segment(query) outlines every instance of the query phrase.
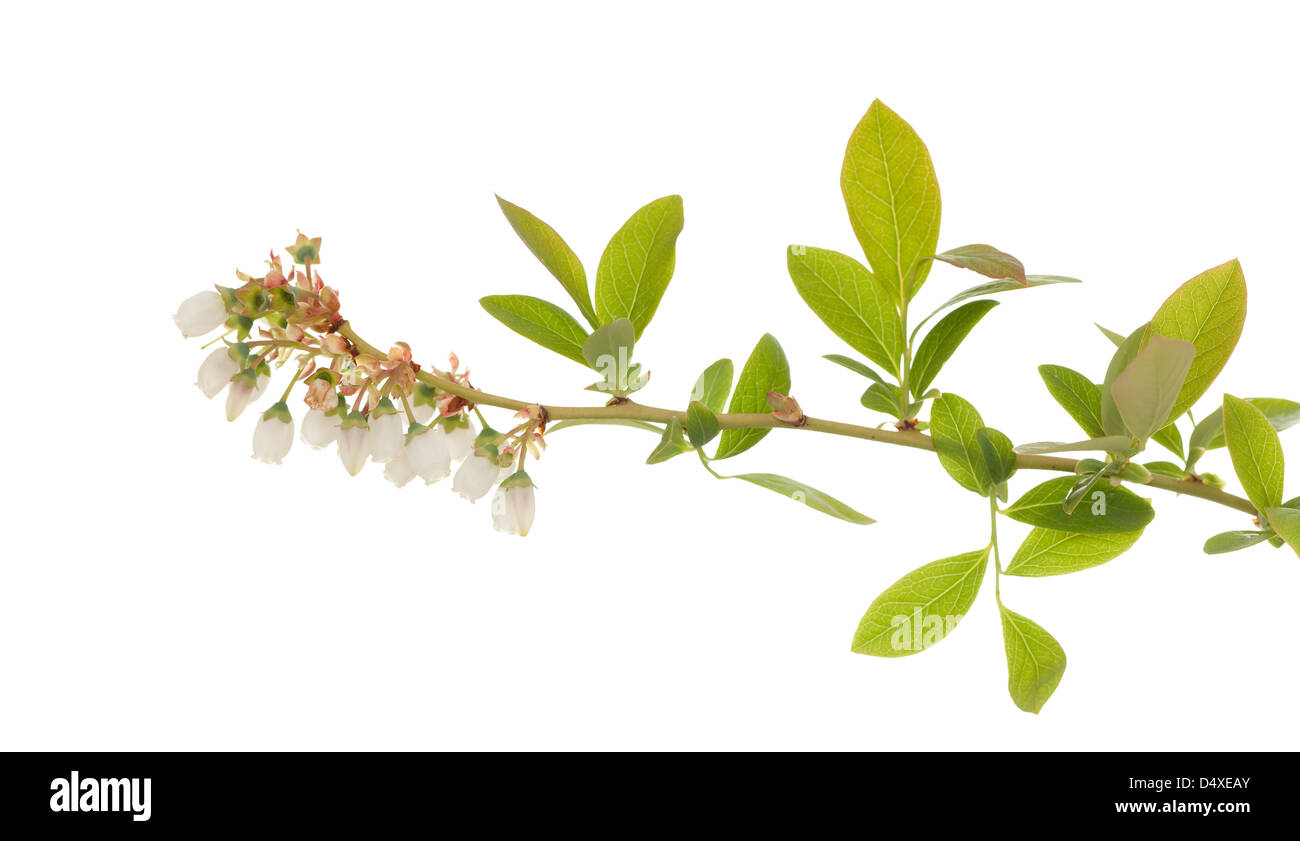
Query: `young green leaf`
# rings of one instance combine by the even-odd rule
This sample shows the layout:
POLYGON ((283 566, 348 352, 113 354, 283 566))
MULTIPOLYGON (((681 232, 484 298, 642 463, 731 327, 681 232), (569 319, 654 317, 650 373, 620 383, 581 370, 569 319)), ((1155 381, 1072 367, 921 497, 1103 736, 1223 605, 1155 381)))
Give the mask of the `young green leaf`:
POLYGON ((1078 533, 1039 527, 1031 530, 1004 571, 1011 575, 1037 577, 1062 575, 1094 567, 1110 561, 1129 549, 1141 536, 1142 530, 1113 533, 1078 533))
POLYGON ((674 417, 664 429, 661 439, 647 459, 646 464, 659 464, 686 452, 690 452, 692 448, 688 445, 683 436, 683 428, 680 420, 674 417))
POLYGON ((939 460, 949 475, 963 487, 978 494, 987 496, 997 483, 992 480, 976 435, 984 424, 979 414, 969 402, 952 393, 945 393, 933 402, 930 420, 930 431, 939 460))
POLYGON ((1275 535, 1270 531, 1229 531, 1214 535, 1204 543, 1203 551, 1207 554, 1221 554, 1240 550, 1268 540, 1275 535))
POLYGON ((990 551, 986 548, 926 564, 901 578, 879 595, 868 608, 855 633, 852 645, 852 652, 885 657, 908 656, 936 644, 954 629, 973 603, 978 593, 987 564, 990 551))
POLYGON ((1121 343, 1110 361, 1101 389, 1101 416, 1104 433, 1108 435, 1118 435, 1127 434, 1127 428, 1115 403, 1112 390, 1113 384, 1133 360, 1141 348, 1147 325, 1143 325, 1121 343))
POLYGON ((580 260, 563 239, 547 224, 526 210, 498 196, 498 203, 511 226, 532 253, 560 283, 577 305, 580 312, 594 329, 599 326, 591 301, 585 270, 580 260))
POLYGON ((995 485, 1003 485, 1016 471, 1016 454, 1009 438, 997 429, 985 427, 976 431, 976 439, 991 481, 995 485))
POLYGON ((1145 344, 1109 387, 1117 410, 1130 434, 1144 441, 1166 424, 1197 351, 1191 342, 1169 338, 1157 333, 1149 333, 1145 344))
POLYGON ((1300 510, 1289 507, 1275 507, 1264 510, 1269 524, 1280 538, 1282 538, 1300 557, 1300 510))
POLYGON ((1117 332, 1111 330, 1101 325, 1094 322, 1094 324, 1117 348, 1125 342, 1126 336, 1117 332))
MULTIPOLYGON (((1280 432, 1300 422, 1300 403, 1280 398, 1246 398, 1247 401, 1262 411, 1274 429, 1280 432)), ((1189 450, 1194 449, 1210 450, 1226 446, 1223 431, 1223 408, 1216 408, 1214 412, 1202 419, 1194 428, 1188 443, 1189 450)))
POLYGON ((723 357, 710 365, 698 378, 692 390, 690 399, 702 403, 716 414, 723 411, 730 393, 734 374, 734 366, 732 360, 723 357))
POLYGON ((950 298, 919 322, 912 336, 919 332, 920 327, 940 312, 956 304, 972 298, 1003 292, 1063 283, 1082 283, 1080 279, 1051 275, 1027 275, 1025 283, 1009 279, 995 280, 968 288, 950 298))
POLYGON ((890 384, 882 383, 874 383, 861 394, 860 402, 865 408, 895 417, 904 414, 902 403, 901 393, 898 387, 890 384))
POLYGON ((1023 711, 1038 714, 1055 691, 1066 669, 1066 655, 1059 643, 1045 630, 1031 620, 1004 607, 999 604, 1009 673, 1008 688, 1013 701, 1023 711))
POLYGON ((635 330, 629 319, 617 319, 597 329, 584 341, 581 351, 582 360, 592 369, 603 372, 611 370, 611 365, 623 370, 630 367, 635 341, 635 330))
POLYGON ((1251 503, 1261 512, 1280 505, 1283 493, 1284 459, 1282 448, 1276 431, 1259 409, 1248 402, 1230 395, 1225 395, 1223 407, 1224 435, 1234 469, 1251 503))
POLYGON ((851 523, 863 525, 874 523, 875 521, 835 498, 823 492, 795 480, 780 475, 764 473, 750 473, 723 478, 739 479, 783 495, 802 503, 813 509, 851 523))
POLYGON ((512 330, 546 348, 562 355, 582 365, 587 365, 583 353, 583 346, 589 336, 579 323, 563 309, 545 300, 523 295, 495 295, 481 298, 480 303, 485 310, 512 330))
POLYGON ((1131 532, 1143 529, 1154 517, 1154 512, 1148 500, 1141 498, 1125 487, 1113 487, 1107 482, 1098 482, 1072 514, 1066 514, 1062 507, 1067 496, 1078 481, 1077 477, 1065 476, 1050 480, 1031 489, 1003 512, 1013 519, 1034 526, 1061 531, 1097 534, 1131 532))
POLYGON ((1082 428, 1086 434, 1093 438, 1098 438, 1104 435, 1100 413, 1101 399, 1101 386, 1091 382, 1087 377, 1071 369, 1056 365, 1040 365, 1038 370, 1050 394, 1082 428))
MULTIPOLYGON (((743 367, 729 406, 729 413, 765 413, 769 411, 766 396, 769 391, 775 391, 781 394, 789 394, 791 381, 788 361, 778 341, 770 334, 765 334, 759 341, 743 367)), ((758 443, 771 430, 763 429, 728 429, 723 431, 715 458, 724 459, 737 455, 758 443)))
POLYGON ((903 348, 903 338, 900 317, 888 296, 866 268, 852 258, 834 251, 802 246, 791 246, 787 253, 788 269, 797 291, 812 310, 838 337, 896 377, 903 348))
POLYGON ((1028 285, 1023 264, 1015 257, 989 245, 983 244, 973 244, 960 247, 935 255, 933 259, 961 268, 971 270, 990 278, 1013 280, 1023 287, 1028 285))
POLYGON ((628 318, 635 326, 635 338, 639 337, 650 322, 672 277, 675 264, 675 243, 684 225, 683 206, 680 196, 673 195, 655 200, 636 211, 610 240, 598 264, 595 291, 595 312, 602 325, 618 318, 628 318))
POLYGON ((856 360, 846 356, 838 354, 827 354, 822 357, 872 380, 876 383, 884 385, 886 382, 882 376, 868 366, 856 360))
POLYGON ((940 226, 941 202, 937 179, 927 148, 909 124, 876 99, 853 132, 848 143, 842 169, 841 186, 851 223, 876 278, 897 307, 911 298, 924 282, 930 270, 930 261, 922 259, 934 255, 940 226))
POLYGON ((1171 423, 1151 435, 1151 439, 1179 457, 1184 458, 1183 440, 1180 431, 1175 423, 1171 423))
POLYGON ((1144 466, 1150 473, 1180 480, 1187 476, 1186 470, 1178 465, 1167 461, 1146 462, 1144 466))
POLYGON ((971 330, 998 302, 990 300, 981 300, 969 303, 951 312, 938 322, 923 339, 916 353, 912 367, 911 393, 918 395, 923 394, 937 376, 942 367, 953 354, 971 330))
POLYGON ((1197 275, 1185 283, 1166 300, 1149 323, 1148 339, 1155 334, 1191 342, 1195 349, 1195 357, 1170 414, 1170 418, 1181 416, 1203 395, 1228 360, 1241 334, 1246 313, 1246 287, 1241 267, 1235 259, 1197 275))
POLYGON ((1041 454, 1063 452, 1081 452, 1092 451, 1115 452, 1128 452, 1134 447, 1134 440, 1131 436, 1121 435, 1119 436, 1106 436, 1075 442, 1066 443, 1060 442, 1034 442, 1019 445, 1015 447, 1015 452, 1021 454, 1041 454))
POLYGON ((687 407, 685 430, 690 443, 697 448, 702 448, 718 435, 720 430, 719 423, 713 411, 702 402, 693 400, 687 407))

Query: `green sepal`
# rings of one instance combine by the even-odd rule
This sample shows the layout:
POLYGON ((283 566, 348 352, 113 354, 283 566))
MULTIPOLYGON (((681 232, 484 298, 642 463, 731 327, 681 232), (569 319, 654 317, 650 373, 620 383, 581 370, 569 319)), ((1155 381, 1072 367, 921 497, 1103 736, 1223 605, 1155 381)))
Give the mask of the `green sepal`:
POLYGON ((348 414, 347 400, 341 394, 337 394, 337 405, 333 408, 324 412, 326 416, 346 418, 348 414))
POLYGON ((395 405, 388 397, 384 397, 380 401, 370 412, 370 417, 375 418, 398 413, 398 411, 395 405))
POLYGON ((273 311, 288 314, 295 311, 298 304, 297 296, 292 286, 284 285, 271 288, 267 293, 269 308, 273 311))
POLYGON ((343 418, 340 427, 341 431, 352 428, 368 428, 368 422, 365 416, 360 411, 354 410, 346 414, 343 418))
POLYGON ((292 416, 286 402, 284 401, 279 401, 268 408, 262 415, 262 420, 270 420, 275 419, 287 423, 292 423, 292 416))
POLYGON ((500 483, 500 488, 504 490, 517 487, 536 487, 528 474, 525 471, 521 470, 510 475, 500 483))
POLYGON ((428 406, 436 409, 436 402, 438 395, 438 391, 434 386, 421 382, 417 382, 412 394, 413 404, 417 406, 428 406))
POLYGON ((303 382, 308 383, 318 380, 326 380, 332 387, 336 387, 339 383, 341 378, 339 374, 332 370, 324 368, 319 368, 303 382))
POLYGON ((238 339, 240 343, 249 337, 254 323, 254 319, 239 315, 230 315, 224 324, 228 329, 235 330, 238 339))

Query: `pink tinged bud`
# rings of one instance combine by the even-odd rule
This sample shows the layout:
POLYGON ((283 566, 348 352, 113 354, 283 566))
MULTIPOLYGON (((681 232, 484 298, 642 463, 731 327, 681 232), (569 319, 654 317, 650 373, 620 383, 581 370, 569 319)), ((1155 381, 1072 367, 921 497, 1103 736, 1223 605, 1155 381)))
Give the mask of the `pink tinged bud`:
POLYGON ((229 384, 232 377, 239 372, 240 365, 231 349, 223 345, 208 356, 200 366, 195 384, 209 399, 213 398, 229 384))
POLYGON ((184 336, 188 338, 202 335, 210 332, 223 324, 227 316, 225 305, 220 295, 214 291, 203 291, 183 301, 173 317, 174 321, 184 336))
POLYGON ((301 433, 302 440, 314 449, 322 449, 333 443, 338 437, 342 418, 338 415, 326 415, 324 411, 317 409, 313 409, 307 413, 303 421, 301 433))
POLYGON ((460 461, 469 457, 473 450, 477 431, 473 421, 467 419, 463 422, 449 428, 443 427, 449 454, 452 461, 460 461))
POLYGON ((350 418, 341 428, 338 438, 338 450, 340 459, 350 475, 356 476, 363 468, 370 454, 370 431, 363 421, 355 422, 350 418))
POLYGON ((533 523, 535 512, 535 488, 530 484, 504 485, 497 491, 492 504, 493 525, 497 531, 522 536, 527 535, 533 523))
POLYGON ((385 468, 384 477, 398 488, 404 487, 417 475, 405 453, 403 455, 388 462, 385 468))
POLYGON ((450 457, 445 436, 434 429, 425 429, 408 436, 404 447, 402 459, 408 462, 413 470, 428 484, 432 484, 450 475, 450 457))
POLYGON ((396 412, 372 417, 370 421, 370 438, 371 456, 375 462, 388 462, 400 456, 404 441, 404 432, 400 416, 396 412))
POLYGON ((249 372, 242 372, 231 381, 226 404, 226 416, 228 421, 235 421, 249 405, 260 397, 269 382, 269 375, 256 376, 256 385, 251 384, 254 376, 249 372))
POLYGON ((259 420, 255 428, 253 442, 253 458, 268 464, 280 464, 292 447, 294 432, 294 424, 288 413, 287 407, 281 411, 277 411, 285 404, 279 403, 266 412, 259 420))
POLYGON ((496 483, 502 472, 502 468, 498 467, 492 459, 479 455, 475 455, 465 460, 458 469, 453 480, 453 490, 466 499, 473 502, 484 496, 496 483))

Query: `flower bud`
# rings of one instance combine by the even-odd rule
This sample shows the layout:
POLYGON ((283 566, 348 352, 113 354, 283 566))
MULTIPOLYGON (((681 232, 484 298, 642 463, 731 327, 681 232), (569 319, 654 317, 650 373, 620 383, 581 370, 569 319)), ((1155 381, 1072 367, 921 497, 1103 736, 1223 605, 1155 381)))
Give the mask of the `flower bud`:
POLYGON ((466 459, 456 472, 453 482, 453 490, 466 499, 473 502, 484 496, 496 483, 502 472, 495 460, 495 447, 485 454, 477 453, 466 459))
POLYGON ((302 426, 301 435, 302 440, 314 449, 323 449, 338 439, 343 414, 327 414, 321 409, 312 409, 306 415, 302 426))
POLYGON ((435 430, 417 423, 412 425, 407 434, 402 457, 408 462, 414 473, 422 477, 426 484, 433 484, 450 474, 450 458, 446 440, 447 436, 435 430))
POLYGON ((269 464, 280 464, 291 448, 293 439, 294 427, 291 415, 285 402, 281 401, 275 404, 266 411, 259 420, 255 428, 253 442, 253 458, 269 464))
POLYGON ((520 471, 513 474, 503 481, 494 498, 492 505, 493 526, 498 531, 523 536, 527 535, 533 523, 535 512, 535 497, 534 486, 527 473, 520 471))
POLYGON ((351 476, 357 475, 363 468, 370 454, 370 431, 365 417, 359 411, 353 411, 342 421, 338 438, 338 450, 341 461, 351 476))
POLYGON ((186 338, 203 335, 210 332, 223 324, 227 317, 226 307, 221 295, 214 291, 204 291, 194 295, 182 302, 173 318, 176 324, 186 338))
POLYGON ((228 347, 224 344, 209 355, 200 366, 195 385, 210 399, 214 397, 229 385, 231 379, 239 372, 243 356, 233 347, 228 347))
POLYGON ((232 377, 226 404, 226 416, 228 421, 235 421, 249 405, 260 397, 270 380, 269 374, 263 373, 256 373, 252 368, 247 368, 232 377))
POLYGON ((375 462, 388 462, 400 455, 404 444, 402 421, 390 399, 384 397, 371 413, 369 421, 371 457, 375 462))

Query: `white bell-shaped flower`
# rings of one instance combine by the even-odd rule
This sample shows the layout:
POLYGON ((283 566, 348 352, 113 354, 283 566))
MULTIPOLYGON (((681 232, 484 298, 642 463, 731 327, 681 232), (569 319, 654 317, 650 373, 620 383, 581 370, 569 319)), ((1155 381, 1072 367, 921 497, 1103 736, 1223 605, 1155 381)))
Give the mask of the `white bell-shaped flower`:
POLYGON ((233 421, 238 418, 249 405, 260 397, 270 380, 269 374, 257 374, 251 369, 245 369, 237 374, 230 382, 226 406, 226 416, 228 421, 233 421))
POLYGON ((401 453, 404 442, 402 420, 394 405, 388 398, 384 398, 371 412, 369 418, 371 457, 375 462, 387 462, 398 457, 401 453))
POLYGON ((498 531, 521 536, 527 535, 534 521, 535 509, 535 488, 530 478, 523 470, 513 474, 503 481, 494 498, 491 506, 494 528, 498 531))
POLYGON ((467 458, 473 453, 477 431, 473 421, 465 417, 457 418, 444 418, 439 425, 445 435, 449 454, 452 461, 460 461, 467 458))
POLYGON ((417 423, 408 431, 402 457, 427 484, 435 483, 449 475, 451 463, 445 435, 440 434, 438 430, 429 428, 417 423))
POLYGON ((416 476, 416 472, 412 467, 407 453, 403 452, 400 456, 389 461, 385 466, 384 477, 398 488, 405 486, 416 476))
POLYGON ((495 453, 488 455, 476 454, 466 459, 458 469, 453 480, 453 490, 464 498, 472 502, 481 498, 494 486, 501 475, 503 469, 497 465, 493 457, 495 453))
POLYGON ((304 418, 301 433, 302 440, 314 449, 322 449, 335 442, 339 435, 344 412, 339 410, 330 415, 319 409, 311 409, 304 418))
POLYGON ((214 397, 229 385, 231 378, 240 371, 242 358, 234 349, 223 344, 211 353, 204 361, 199 368, 195 385, 210 399, 214 397))
POLYGON ((342 422, 338 437, 338 450, 341 461, 349 473, 354 476, 361 471, 370 455, 370 430, 364 416, 354 410, 342 422))
POLYGON ((205 291, 196 294, 182 302, 173 318, 176 324, 186 338, 200 336, 210 332, 223 324, 227 317, 225 305, 220 294, 214 291, 205 291))
POLYGON ((266 411, 259 420, 255 428, 253 442, 253 458, 269 464, 280 464, 292 447, 294 432, 294 424, 286 403, 282 401, 275 404, 266 411))

